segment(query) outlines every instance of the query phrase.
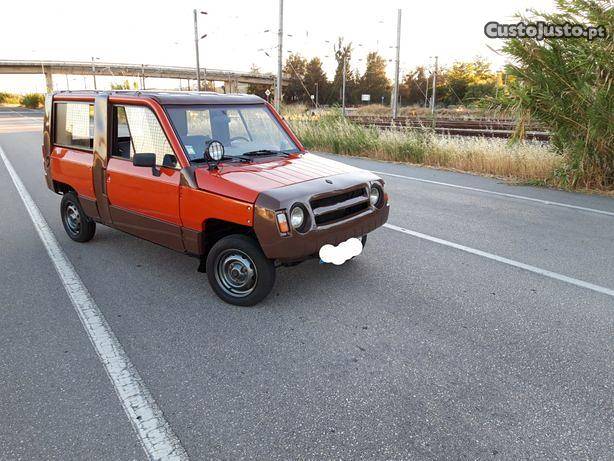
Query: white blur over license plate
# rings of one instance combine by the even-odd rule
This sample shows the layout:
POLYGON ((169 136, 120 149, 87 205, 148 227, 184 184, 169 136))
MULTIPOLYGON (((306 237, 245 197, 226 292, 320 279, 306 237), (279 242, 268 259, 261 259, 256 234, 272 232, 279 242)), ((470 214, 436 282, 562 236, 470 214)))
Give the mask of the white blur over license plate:
POLYGON ((360 254, 363 249, 362 241, 357 238, 351 238, 336 246, 328 244, 322 246, 319 251, 319 255, 322 262, 327 263, 331 263, 335 265, 341 265, 348 260, 360 254))

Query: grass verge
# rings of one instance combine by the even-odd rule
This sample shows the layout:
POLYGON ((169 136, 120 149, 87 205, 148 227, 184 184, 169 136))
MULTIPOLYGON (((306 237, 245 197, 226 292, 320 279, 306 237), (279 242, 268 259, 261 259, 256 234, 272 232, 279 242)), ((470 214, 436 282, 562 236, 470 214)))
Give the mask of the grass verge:
POLYGON ((380 160, 410 163, 495 176, 517 181, 556 186, 556 174, 564 165, 564 157, 558 154, 547 145, 529 142, 520 142, 513 144, 501 139, 469 137, 463 138, 442 136, 418 130, 386 131, 357 125, 337 115, 327 115, 311 120, 288 117, 289 123, 307 149, 328 151, 338 154, 368 157, 380 160))

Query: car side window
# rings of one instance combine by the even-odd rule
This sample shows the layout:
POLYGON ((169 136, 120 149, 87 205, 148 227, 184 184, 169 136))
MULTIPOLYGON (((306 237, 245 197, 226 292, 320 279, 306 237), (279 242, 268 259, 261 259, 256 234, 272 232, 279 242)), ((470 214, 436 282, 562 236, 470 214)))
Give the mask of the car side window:
POLYGON ((93 148, 94 116, 94 110, 93 105, 86 102, 59 102, 55 104, 55 118, 54 143, 61 146, 90 150, 93 148))
POLYGON ((119 157, 130 159, 136 154, 143 153, 152 153, 156 155, 156 163, 161 167, 164 163, 164 158, 166 155, 175 156, 173 150, 156 116, 150 108, 141 106, 120 105, 122 106, 115 106, 114 122, 115 126, 115 136, 113 150, 113 155, 119 157))

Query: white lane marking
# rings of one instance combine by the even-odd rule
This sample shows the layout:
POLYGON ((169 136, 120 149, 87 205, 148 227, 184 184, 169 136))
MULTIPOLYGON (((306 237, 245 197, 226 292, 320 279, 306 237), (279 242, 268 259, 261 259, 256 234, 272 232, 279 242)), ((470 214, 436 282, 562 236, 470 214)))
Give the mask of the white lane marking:
POLYGON ((578 206, 560 202, 546 200, 514 194, 505 193, 467 186, 463 186, 454 184, 408 176, 384 172, 371 170, 374 173, 399 178, 420 182, 455 188, 506 197, 534 202, 542 204, 555 206, 590 212, 614 217, 614 212, 607 211, 586 207, 578 206))
POLYGON ((614 297, 614 290, 550 271, 493 254, 445 240, 390 224, 386 223, 384 227, 409 235, 453 248, 469 253, 480 256, 528 271, 544 276, 603 294, 614 297))
POLYGON ((136 432, 149 459, 186 460, 187 454, 149 391, 98 307, 77 273, 58 243, 53 233, 2 149, 0 146, 0 155, 29 214, 36 230, 48 253, 71 301, 95 349, 136 432))

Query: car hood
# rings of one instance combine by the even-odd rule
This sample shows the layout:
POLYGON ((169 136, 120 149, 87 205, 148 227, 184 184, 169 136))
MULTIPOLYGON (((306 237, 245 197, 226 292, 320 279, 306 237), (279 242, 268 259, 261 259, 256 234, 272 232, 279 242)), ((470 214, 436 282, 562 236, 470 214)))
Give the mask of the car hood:
POLYGON ((195 174, 197 185, 201 189, 248 202, 255 202, 259 192, 291 185, 306 181, 357 171, 360 169, 332 160, 308 153, 287 157, 256 158, 254 163, 221 163, 218 170, 209 170, 205 167, 196 169, 195 174))

